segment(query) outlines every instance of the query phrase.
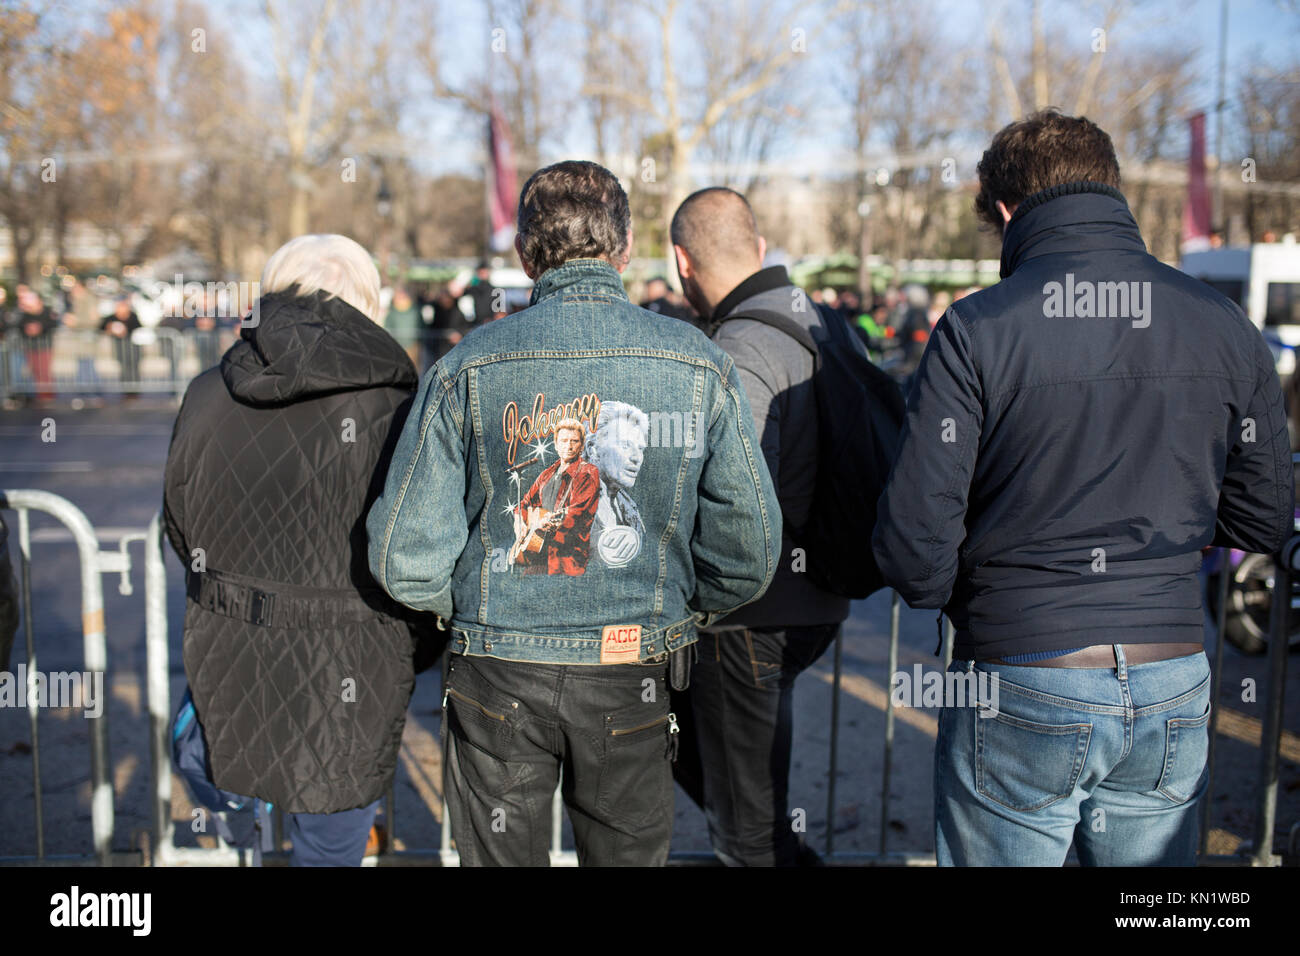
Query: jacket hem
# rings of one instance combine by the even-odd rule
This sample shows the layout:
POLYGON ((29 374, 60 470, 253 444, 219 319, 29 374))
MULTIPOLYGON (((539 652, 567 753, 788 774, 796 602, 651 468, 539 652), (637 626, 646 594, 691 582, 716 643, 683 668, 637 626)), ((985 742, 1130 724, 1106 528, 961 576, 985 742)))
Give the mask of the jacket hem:
POLYGON ((1204 640, 1204 623, 1168 622, 1047 631, 992 640, 978 638, 972 639, 969 632, 957 631, 953 652, 954 659, 983 661, 988 659, 1042 651, 1065 650, 1102 644, 1145 644, 1198 642, 1204 640))
MULTIPOLYGON (((561 635, 545 635, 506 631, 460 624, 453 621, 451 625, 452 636, 448 648, 449 652, 473 656, 482 656, 527 663, 582 665, 601 665, 602 636, 599 630, 573 632, 561 635)), ((694 618, 689 617, 654 630, 642 630, 637 663, 677 650, 699 640, 694 618)))

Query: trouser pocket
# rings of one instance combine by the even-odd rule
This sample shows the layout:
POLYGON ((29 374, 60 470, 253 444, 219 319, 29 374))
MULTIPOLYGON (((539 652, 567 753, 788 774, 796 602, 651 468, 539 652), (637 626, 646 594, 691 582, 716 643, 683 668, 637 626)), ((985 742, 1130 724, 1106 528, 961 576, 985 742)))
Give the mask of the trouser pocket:
POLYGON ((678 728, 675 715, 668 711, 668 694, 657 705, 637 704, 604 714, 603 752, 600 758, 600 768, 596 799, 597 808, 606 819, 619 822, 630 828, 639 828, 654 823, 670 805, 672 785, 671 761, 675 755, 678 728))
POLYGON ((1196 717, 1175 717, 1167 720, 1165 758, 1162 774, 1157 787, 1158 791, 1176 804, 1188 802, 1197 792, 1208 760, 1208 723, 1211 715, 1210 704, 1206 701, 1203 714, 1196 717))
POLYGON ((983 796, 1011 810, 1030 812, 1040 810, 1070 795, 1078 782, 1090 741, 1092 726, 1086 723, 1044 724, 999 712, 994 717, 976 719, 975 775, 977 791, 983 796))
POLYGON ((445 693, 448 729, 457 741, 456 756, 460 770, 471 789, 482 796, 500 797, 514 786, 517 768, 512 769, 511 761, 515 751, 515 735, 518 716, 518 702, 498 692, 480 678, 469 665, 458 663, 451 666, 445 693))

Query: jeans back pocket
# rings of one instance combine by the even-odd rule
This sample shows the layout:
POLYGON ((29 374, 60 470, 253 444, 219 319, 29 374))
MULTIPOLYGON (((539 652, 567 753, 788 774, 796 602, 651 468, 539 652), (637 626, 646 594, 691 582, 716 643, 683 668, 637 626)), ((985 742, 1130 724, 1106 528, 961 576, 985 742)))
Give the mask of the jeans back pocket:
POLYGON ((512 770, 510 762, 513 755, 517 703, 490 693, 486 686, 475 686, 476 681, 463 681, 461 673, 453 672, 457 687, 449 682, 446 689, 448 725, 457 742, 456 759, 472 789, 486 796, 499 797, 512 788, 518 767, 512 770))
POLYGON ((1092 727, 1086 723, 1051 725, 1027 720, 1004 713, 990 717, 976 720, 975 776, 977 792, 1012 811, 1030 812, 1040 810, 1070 795, 1078 782, 1090 742, 1092 727))
POLYGON ((1210 706, 1207 701, 1204 713, 1198 717, 1175 717, 1167 720, 1165 760, 1163 771, 1157 787, 1158 791, 1175 803, 1185 803, 1196 794, 1207 764, 1208 754, 1208 724, 1210 717, 1210 706))

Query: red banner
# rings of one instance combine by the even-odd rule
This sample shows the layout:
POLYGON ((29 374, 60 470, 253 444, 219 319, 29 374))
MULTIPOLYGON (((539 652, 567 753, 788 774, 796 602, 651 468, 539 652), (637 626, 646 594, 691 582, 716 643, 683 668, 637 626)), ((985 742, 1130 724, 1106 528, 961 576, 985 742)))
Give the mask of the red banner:
POLYGON ((1197 113, 1190 118, 1191 144, 1188 165, 1188 192, 1183 210, 1182 229, 1182 252, 1200 252, 1210 247, 1211 219, 1211 204, 1206 172, 1206 134, 1204 113, 1197 113))
POLYGON ((489 121, 489 147, 491 158, 489 173, 489 212, 493 251, 499 252, 507 250, 513 241, 518 193, 518 185, 509 133, 503 116, 494 101, 489 121))

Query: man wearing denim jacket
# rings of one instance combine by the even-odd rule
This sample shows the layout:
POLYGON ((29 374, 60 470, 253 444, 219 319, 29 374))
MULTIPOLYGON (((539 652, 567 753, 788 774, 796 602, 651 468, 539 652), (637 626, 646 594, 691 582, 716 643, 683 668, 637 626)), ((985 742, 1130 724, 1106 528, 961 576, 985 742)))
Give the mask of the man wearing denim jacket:
POLYGON ((696 629, 761 596, 773 576, 782 518, 737 371, 729 357, 689 325, 632 306, 619 279, 630 255, 631 231, 627 196, 611 173, 593 163, 563 162, 536 172, 521 191, 516 249, 534 285, 531 308, 473 332, 424 377, 412 414, 399 440, 383 494, 369 514, 370 568, 376 580, 395 600, 443 617, 452 633, 443 708, 447 738, 446 791, 452 830, 463 865, 547 865, 551 796, 561 775, 580 862, 586 865, 656 865, 666 862, 672 821, 672 760, 679 726, 668 705, 669 655, 697 641, 696 629), (556 458, 556 427, 573 419, 582 424, 602 475, 623 503, 592 523, 583 573, 527 574, 507 557, 515 542, 521 499, 556 458))

